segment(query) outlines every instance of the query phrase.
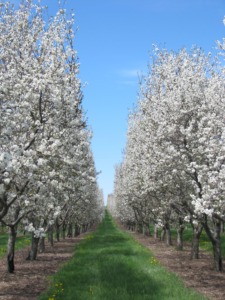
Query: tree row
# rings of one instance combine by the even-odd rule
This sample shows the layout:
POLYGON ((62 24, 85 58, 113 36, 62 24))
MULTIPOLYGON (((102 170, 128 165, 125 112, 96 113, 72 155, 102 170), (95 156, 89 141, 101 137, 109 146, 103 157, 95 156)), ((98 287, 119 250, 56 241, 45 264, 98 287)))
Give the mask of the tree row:
POLYGON ((32 233, 32 242, 29 259, 35 259, 37 255, 38 243, 42 240, 42 250, 44 238, 47 233, 52 235, 55 230, 58 240, 60 228, 65 233, 66 227, 75 228, 78 235, 80 226, 86 229, 101 219, 103 212, 103 195, 97 184, 97 174, 90 145, 92 133, 88 127, 82 106, 82 98, 81 83, 78 76, 79 68, 76 51, 74 47, 74 15, 67 16, 65 9, 60 9, 54 17, 48 17, 47 9, 29 0, 25 0, 17 10, 9 3, 0 4, 0 42, 1 46, 0 55, 0 222, 9 228, 9 236, 7 260, 9 273, 14 271, 14 250, 18 225, 23 226, 25 230, 32 233))
MULTIPOLYGON (((225 220, 225 100, 224 95, 225 71, 221 53, 216 58, 209 54, 205 54, 200 48, 193 48, 190 52, 185 49, 175 52, 155 47, 149 65, 148 75, 142 77, 137 104, 129 116, 126 147, 124 153, 123 161, 116 167, 114 193, 110 198, 109 204, 111 212, 130 228, 136 227, 146 232, 150 229, 150 224, 155 225, 155 235, 160 227, 165 236, 166 244, 171 245, 171 226, 177 228, 177 245, 178 249, 183 249, 183 232, 186 226, 191 226, 193 230, 192 257, 197 259, 199 255, 199 239, 203 228, 212 244, 216 271, 222 271, 221 234, 225 220)), ((223 53, 224 44, 219 44, 223 53)))

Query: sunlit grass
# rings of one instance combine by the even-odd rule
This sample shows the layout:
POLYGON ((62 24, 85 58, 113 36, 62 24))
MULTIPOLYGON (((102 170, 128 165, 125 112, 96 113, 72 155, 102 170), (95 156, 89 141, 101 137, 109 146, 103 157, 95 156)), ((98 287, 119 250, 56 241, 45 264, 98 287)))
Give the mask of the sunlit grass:
POLYGON ((51 286, 48 292, 38 299, 45 300, 67 299, 86 300, 90 299, 101 300, 141 300, 145 299, 162 300, 179 300, 195 300, 205 299, 204 297, 185 287, 179 277, 165 270, 149 251, 133 239, 130 235, 123 232, 118 229, 107 212, 106 216, 96 232, 89 235, 75 248, 75 254, 72 260, 63 267, 58 274, 53 277, 51 286))

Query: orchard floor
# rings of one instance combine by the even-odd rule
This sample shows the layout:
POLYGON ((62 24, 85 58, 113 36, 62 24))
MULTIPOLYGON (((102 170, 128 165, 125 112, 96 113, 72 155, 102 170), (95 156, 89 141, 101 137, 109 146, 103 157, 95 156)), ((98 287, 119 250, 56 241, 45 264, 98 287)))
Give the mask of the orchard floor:
POLYGON ((9 274, 6 269, 6 258, 0 259, 0 300, 32 300, 37 298, 41 293, 47 289, 50 282, 50 276, 57 272, 61 265, 70 259, 73 254, 75 244, 80 242, 88 232, 82 234, 78 237, 74 238, 67 238, 63 241, 55 242, 54 247, 47 245, 45 253, 39 253, 36 261, 30 261, 26 260, 28 252, 28 248, 16 251, 15 266, 15 271, 13 274, 9 274))
MULTIPOLYGON (((131 234, 137 241, 149 249, 160 262, 164 266, 170 271, 175 273, 180 276, 187 287, 192 288, 196 290, 206 296, 207 298, 215 300, 225 300, 225 272, 218 272, 214 271, 213 260, 212 256, 204 251, 200 251, 200 259, 196 260, 190 259, 191 248, 190 245, 185 245, 183 251, 178 251, 172 246, 167 246, 162 242, 151 237, 143 236, 142 234, 129 231, 120 226, 120 228, 131 234)), ((223 265, 225 271, 225 261, 223 265)))
MULTIPOLYGON (((36 299, 48 287, 50 280, 50 276, 57 272, 61 265, 72 257, 75 244, 80 242, 87 233, 75 238, 68 238, 64 241, 55 244, 54 249, 47 245, 45 253, 38 255, 38 259, 32 262, 24 260, 27 255, 28 249, 17 251, 16 256, 16 269, 14 274, 8 274, 6 270, 5 259, 0 259, 0 300, 27 300, 36 299)), ((173 247, 167 247, 161 242, 151 237, 147 237, 140 234, 127 231, 137 240, 152 251, 157 259, 169 270, 178 274, 183 280, 186 286, 193 288, 205 295, 210 299, 220 300, 225 299, 225 273, 218 273, 213 270, 212 256, 204 252, 200 252, 200 260, 190 260, 190 247, 186 244, 184 251, 178 251, 173 247)))

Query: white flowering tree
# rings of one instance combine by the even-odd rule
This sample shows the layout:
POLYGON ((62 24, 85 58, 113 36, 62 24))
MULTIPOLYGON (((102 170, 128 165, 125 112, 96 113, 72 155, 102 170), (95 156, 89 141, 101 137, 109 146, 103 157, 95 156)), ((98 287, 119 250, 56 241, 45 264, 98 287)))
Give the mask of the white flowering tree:
POLYGON ((210 61, 210 55, 206 56, 200 49, 194 49, 189 53, 185 50, 176 53, 155 49, 155 53, 148 75, 144 80, 141 86, 140 100, 137 109, 131 117, 131 122, 129 126, 128 139, 123 166, 125 171, 124 176, 128 178, 128 184, 119 189, 124 189, 124 193, 130 196, 130 207, 135 206, 140 216, 147 215, 168 231, 166 242, 170 242, 169 228, 170 224, 176 224, 181 238, 185 220, 192 223, 194 236, 193 251, 198 251, 198 240, 203 227, 213 245, 215 266, 218 271, 222 271, 222 263, 220 239, 220 230, 221 224, 224 220, 224 151, 224 107, 225 103, 223 94, 224 86, 223 72, 217 69, 210 61))
MULTIPOLYGON (((0 41, 1 45, 0 58, 0 221, 10 227, 10 234, 8 246, 8 268, 11 273, 14 269, 14 250, 17 224, 23 220, 28 231, 32 232, 32 247, 30 255, 31 260, 36 258, 38 241, 52 226, 57 218, 61 215, 67 216, 67 212, 76 205, 77 197, 84 199, 84 194, 90 185, 89 181, 96 183, 96 173, 89 170, 94 168, 93 163, 89 163, 89 157, 84 155, 83 151, 84 147, 90 147, 89 134, 86 128, 81 105, 82 101, 81 85, 77 76, 79 69, 76 53, 74 49, 73 16, 68 20, 65 11, 61 9, 56 15, 45 22, 45 9, 27 0, 16 10, 8 3, 0 4, 0 41), (86 164, 86 169, 82 166, 86 164)), ((96 217, 92 216, 91 220, 96 217)))
POLYGON ((122 162, 120 165, 116 166, 115 170, 114 191, 113 198, 110 200, 115 202, 114 206, 116 211, 114 213, 115 216, 120 219, 121 222, 126 225, 130 228, 134 229, 135 226, 137 222, 137 220, 133 207, 129 205, 130 201, 129 202, 130 196, 129 198, 130 193, 128 185, 129 178, 126 176, 125 171, 126 171, 124 166, 122 162))
POLYGON ((223 80, 212 68, 207 57, 198 49, 189 55, 183 51, 176 55, 167 53, 160 56, 159 66, 157 66, 157 73, 162 82, 160 90, 161 94, 159 106, 161 106, 160 133, 158 139, 163 148, 162 154, 163 164, 166 166, 164 174, 168 186, 173 198, 171 202, 173 208, 176 208, 179 212, 179 204, 182 212, 187 212, 195 228, 203 226, 208 236, 212 243, 215 261, 215 267, 220 272, 222 268, 222 262, 220 244, 220 223, 223 217, 224 211, 224 207, 223 203, 224 193, 222 182, 224 179, 224 148, 223 144, 224 136, 224 117, 223 80), (183 195, 186 190, 188 195, 183 195))

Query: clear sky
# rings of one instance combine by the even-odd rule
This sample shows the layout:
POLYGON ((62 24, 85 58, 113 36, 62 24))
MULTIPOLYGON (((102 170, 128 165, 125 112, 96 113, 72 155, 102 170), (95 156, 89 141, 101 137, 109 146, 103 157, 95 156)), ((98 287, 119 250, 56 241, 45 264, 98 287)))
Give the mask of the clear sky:
MULTIPOLYGON (((193 44, 200 46, 207 52, 212 51, 216 46, 216 40, 221 40, 225 35, 225 27, 223 23, 225 12, 225 0, 67 0, 64 6, 67 10, 74 9, 76 25, 79 29, 75 38, 75 46, 77 50, 80 64, 80 77, 83 83, 88 83, 84 89, 84 108, 88 118, 88 122, 93 131, 92 147, 95 159, 97 170, 102 172, 99 176, 99 185, 104 191, 105 198, 113 191, 114 175, 114 166, 122 160, 122 154, 125 146, 128 115, 129 111, 136 102, 137 97, 139 76, 146 72, 151 50, 153 44, 175 51, 185 47, 189 50, 193 44)), ((41 0, 41 3, 47 4, 51 14, 57 10, 57 0, 41 0)))

